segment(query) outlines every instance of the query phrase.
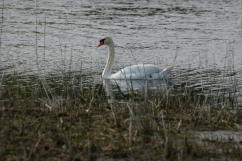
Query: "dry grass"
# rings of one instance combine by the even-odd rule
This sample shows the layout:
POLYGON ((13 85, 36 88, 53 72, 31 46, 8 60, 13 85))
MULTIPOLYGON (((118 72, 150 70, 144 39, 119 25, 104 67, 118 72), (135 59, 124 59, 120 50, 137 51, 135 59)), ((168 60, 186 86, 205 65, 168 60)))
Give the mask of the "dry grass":
POLYGON ((130 96, 127 102, 122 104, 108 104, 103 88, 99 85, 84 86, 72 82, 84 82, 83 77, 74 74, 60 77, 55 76, 42 78, 31 76, 20 76, 16 75, 12 76, 5 75, 3 80, 1 93, 0 134, 0 160, 12 161, 13 160, 126 160, 205 160, 213 158, 219 160, 221 156, 230 159, 238 159, 242 157, 242 151, 241 146, 236 146, 232 143, 217 141, 210 141, 200 144, 194 136, 194 133, 201 131, 226 130, 237 130, 242 121, 225 106, 220 106, 204 105, 203 97, 195 97, 194 93, 187 92, 187 95, 177 96, 165 95, 167 96, 158 96, 150 100, 143 101, 140 98, 138 101, 130 96))

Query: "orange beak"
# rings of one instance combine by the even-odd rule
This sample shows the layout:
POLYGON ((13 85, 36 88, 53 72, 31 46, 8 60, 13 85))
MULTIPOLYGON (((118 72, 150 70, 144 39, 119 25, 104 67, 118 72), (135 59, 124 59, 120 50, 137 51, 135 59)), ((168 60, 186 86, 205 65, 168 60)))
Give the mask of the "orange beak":
POLYGON ((101 42, 100 41, 97 45, 97 47, 99 47, 105 44, 101 42))

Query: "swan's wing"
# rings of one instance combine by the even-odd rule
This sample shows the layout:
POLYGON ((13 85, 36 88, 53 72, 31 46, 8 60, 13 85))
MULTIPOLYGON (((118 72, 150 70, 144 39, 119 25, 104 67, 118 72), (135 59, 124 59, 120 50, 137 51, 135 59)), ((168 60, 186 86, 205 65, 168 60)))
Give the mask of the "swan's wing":
POLYGON ((121 91, 140 90, 144 89, 144 87, 147 87, 155 89, 161 89, 166 88, 166 84, 165 84, 168 71, 169 71, 168 68, 162 69, 156 66, 152 65, 132 65, 134 66, 129 66, 122 69, 116 73, 112 74, 110 78, 111 80, 112 78, 112 83, 117 85, 121 91))
POLYGON ((139 65, 134 65, 126 67, 122 69, 116 73, 112 74, 111 79, 158 79, 160 75, 158 74, 163 70, 156 66, 147 64, 145 65, 141 64, 139 65))

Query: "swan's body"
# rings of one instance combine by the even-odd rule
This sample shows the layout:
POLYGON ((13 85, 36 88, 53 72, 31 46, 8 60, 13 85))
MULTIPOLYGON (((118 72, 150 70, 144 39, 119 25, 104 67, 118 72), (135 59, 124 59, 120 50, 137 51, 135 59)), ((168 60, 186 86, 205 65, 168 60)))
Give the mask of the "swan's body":
POLYGON ((106 79, 111 80, 111 82, 117 85, 122 91, 133 90, 141 90, 148 86, 150 88, 164 88, 168 72, 168 68, 163 69, 163 70, 157 66, 150 64, 139 64, 126 67, 113 74, 111 72, 114 61, 115 53, 114 48, 114 44, 111 37, 105 37, 99 41, 98 47, 103 45, 107 45, 108 47, 108 57, 107 62, 102 74, 102 78, 108 80, 106 79))
POLYGON ((139 65, 134 65, 126 67, 115 73, 110 75, 110 79, 144 79, 150 80, 155 79, 161 79, 163 77, 163 73, 160 73, 164 70, 162 70, 158 67, 150 64, 137 64, 139 65))

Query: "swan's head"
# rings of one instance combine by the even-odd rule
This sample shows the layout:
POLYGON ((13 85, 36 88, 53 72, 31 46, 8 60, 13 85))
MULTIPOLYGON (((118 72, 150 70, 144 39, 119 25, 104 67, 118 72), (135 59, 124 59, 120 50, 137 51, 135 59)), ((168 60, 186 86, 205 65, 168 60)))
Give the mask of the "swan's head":
POLYGON ((99 47, 103 45, 109 45, 113 44, 113 41, 111 37, 106 36, 101 39, 100 40, 98 44, 97 43, 97 47, 99 47))

